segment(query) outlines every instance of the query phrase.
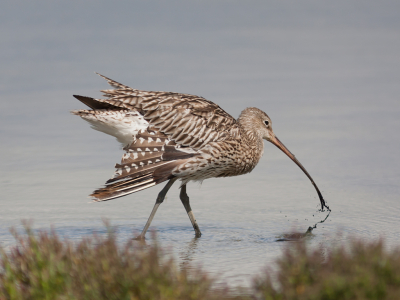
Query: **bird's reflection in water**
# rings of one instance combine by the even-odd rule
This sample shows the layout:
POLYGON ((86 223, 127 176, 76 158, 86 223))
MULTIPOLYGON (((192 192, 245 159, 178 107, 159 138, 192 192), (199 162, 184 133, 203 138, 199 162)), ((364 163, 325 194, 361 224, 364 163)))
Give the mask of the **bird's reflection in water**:
POLYGON ((196 251, 198 247, 200 239, 199 237, 194 237, 184 248, 180 253, 179 256, 181 262, 180 265, 181 269, 183 267, 187 267, 192 260, 193 260, 195 255, 197 251, 196 251))

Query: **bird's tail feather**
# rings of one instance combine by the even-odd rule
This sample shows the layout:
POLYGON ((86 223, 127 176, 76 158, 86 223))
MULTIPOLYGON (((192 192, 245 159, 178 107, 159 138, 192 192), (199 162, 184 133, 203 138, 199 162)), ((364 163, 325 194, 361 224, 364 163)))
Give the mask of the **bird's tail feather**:
POLYGON ((137 192, 142 190, 156 185, 174 177, 172 174, 172 170, 178 165, 182 163, 182 160, 178 161, 172 161, 162 165, 155 169, 149 172, 133 178, 129 176, 124 177, 117 181, 108 181, 105 187, 97 189, 90 195, 96 203, 97 202, 111 200, 120 197, 133 193, 137 192))

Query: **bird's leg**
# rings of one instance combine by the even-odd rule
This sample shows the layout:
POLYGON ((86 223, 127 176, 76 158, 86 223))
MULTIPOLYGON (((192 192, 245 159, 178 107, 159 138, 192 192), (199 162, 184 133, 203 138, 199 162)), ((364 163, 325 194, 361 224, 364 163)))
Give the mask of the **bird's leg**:
POLYGON ((186 210, 194 229, 196 237, 200 237, 201 236, 201 232, 195 218, 189 203, 189 198, 186 192, 186 184, 181 187, 180 198, 186 210))
POLYGON ((170 188, 176 180, 177 179, 176 177, 171 179, 170 179, 166 185, 161 191, 158 195, 157 199, 152 211, 144 228, 142 232, 136 239, 140 240, 144 240, 146 232, 148 229, 152 221, 157 210, 160 205, 164 200, 167 193, 170 188))

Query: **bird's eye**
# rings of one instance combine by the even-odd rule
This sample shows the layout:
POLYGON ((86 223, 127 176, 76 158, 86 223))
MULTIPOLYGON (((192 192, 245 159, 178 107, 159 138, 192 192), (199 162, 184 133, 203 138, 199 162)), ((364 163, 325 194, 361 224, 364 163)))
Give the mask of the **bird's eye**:
POLYGON ((267 127, 269 126, 269 121, 267 120, 265 121, 264 122, 267 127))

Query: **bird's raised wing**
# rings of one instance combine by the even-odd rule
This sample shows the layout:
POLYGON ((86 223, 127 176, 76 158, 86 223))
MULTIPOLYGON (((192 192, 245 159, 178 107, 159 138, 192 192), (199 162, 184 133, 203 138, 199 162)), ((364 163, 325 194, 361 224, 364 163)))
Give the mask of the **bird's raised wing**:
POLYGON ((154 127, 166 135, 178 145, 187 146, 196 150, 201 148, 208 143, 214 141, 220 141, 228 138, 232 135, 237 135, 239 130, 236 120, 216 104, 201 97, 187 94, 167 92, 142 91, 128 87, 102 75, 97 74, 105 79, 115 89, 102 90, 106 99, 95 99, 86 97, 78 96, 80 100, 89 106, 94 109, 125 109, 139 111, 149 123, 149 125, 154 127))

